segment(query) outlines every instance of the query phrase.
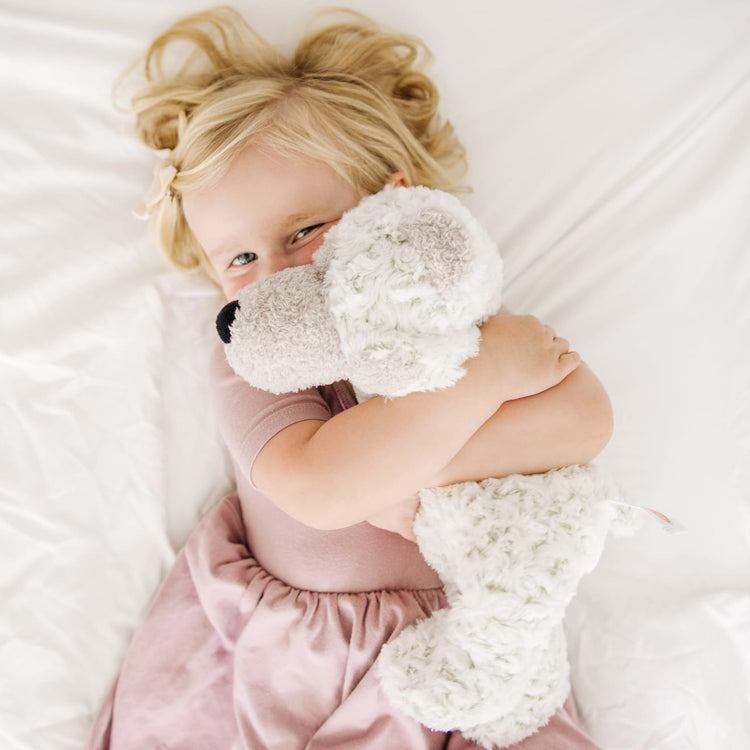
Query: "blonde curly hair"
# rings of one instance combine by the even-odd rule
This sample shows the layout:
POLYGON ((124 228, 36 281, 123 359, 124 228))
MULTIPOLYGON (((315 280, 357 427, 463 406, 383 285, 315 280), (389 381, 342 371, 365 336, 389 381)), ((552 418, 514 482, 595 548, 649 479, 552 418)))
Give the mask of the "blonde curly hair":
POLYGON ((434 83, 419 69, 430 54, 421 41, 411 36, 383 31, 368 18, 353 11, 336 11, 344 17, 303 37, 290 57, 282 54, 259 36, 236 10, 224 6, 182 18, 158 36, 129 71, 141 79, 126 108, 135 114, 138 136, 149 147, 160 152, 162 181, 148 208, 157 243, 174 266, 185 270, 201 265, 211 274, 205 254, 190 230, 182 209, 181 194, 210 185, 222 176, 238 153, 252 142, 290 156, 299 156, 328 165, 362 194, 378 192, 394 172, 402 172, 410 184, 454 190, 465 170, 464 151, 450 125, 438 116, 438 94, 434 83))

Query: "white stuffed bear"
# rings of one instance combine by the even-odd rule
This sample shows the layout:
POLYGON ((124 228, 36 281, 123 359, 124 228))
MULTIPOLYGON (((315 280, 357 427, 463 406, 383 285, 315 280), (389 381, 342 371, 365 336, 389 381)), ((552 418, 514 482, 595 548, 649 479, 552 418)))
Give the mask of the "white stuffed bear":
MULTIPOLYGON (((422 490, 414 530, 423 556, 441 577, 450 606, 405 629, 382 648, 377 662, 383 689, 396 707, 429 727, 444 731, 458 729, 487 748, 511 745, 545 725, 571 690, 562 617, 582 576, 596 565, 612 522, 625 516, 616 485, 592 466, 577 466, 532 476, 520 475, 422 490)), ((458 199, 435 189, 388 187, 353 208, 328 232, 311 265, 287 269, 248 286, 218 314, 217 324, 230 366, 253 386, 280 394, 348 378, 361 400, 373 394, 391 397, 451 386, 464 374, 463 363, 478 352, 481 323, 500 308, 502 264, 496 245, 458 199)))
POLYGON ((256 387, 276 393, 290 392, 347 378, 361 394, 368 393, 392 397, 450 386, 463 375, 463 363, 478 352, 480 323, 500 308, 502 261, 494 243, 459 200, 447 193, 422 187, 387 187, 345 214, 328 233, 309 266, 290 268, 242 289, 237 302, 228 303, 218 318, 219 331, 228 342, 227 323, 231 323, 231 342, 226 345, 227 360, 240 375, 256 387))

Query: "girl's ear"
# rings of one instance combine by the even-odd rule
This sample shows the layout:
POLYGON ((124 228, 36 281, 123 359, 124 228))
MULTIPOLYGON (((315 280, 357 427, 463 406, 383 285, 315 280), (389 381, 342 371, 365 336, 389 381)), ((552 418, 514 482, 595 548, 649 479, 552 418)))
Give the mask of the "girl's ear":
POLYGON ((408 181, 405 175, 402 172, 398 171, 391 174, 387 184, 397 186, 408 187, 409 185, 408 181))

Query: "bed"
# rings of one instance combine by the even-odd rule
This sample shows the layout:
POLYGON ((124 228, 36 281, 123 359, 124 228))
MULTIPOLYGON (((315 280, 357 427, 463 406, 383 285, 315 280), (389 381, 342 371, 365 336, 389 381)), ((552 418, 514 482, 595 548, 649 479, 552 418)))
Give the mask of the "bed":
MULTIPOLYGON (((432 70, 443 92, 443 107, 467 145, 471 165, 467 203, 496 239, 506 262, 506 304, 548 321, 571 340, 607 386, 615 409, 616 432, 598 462, 615 473, 634 504, 654 508, 679 522, 667 526, 648 514, 638 534, 609 542, 600 565, 583 582, 566 618, 573 681, 583 722, 604 750, 746 750, 750 745, 750 40, 750 4, 741 0, 497 0, 349 0, 384 24, 420 34, 436 54, 432 70)), ((155 33, 179 15, 205 6, 198 1, 4 0, 0 5, 0 213, 1 362, 0 484, 0 746, 9 750, 78 749, 159 582, 197 521, 232 485, 208 403, 205 369, 220 295, 201 275, 169 272, 132 210, 149 184, 152 162, 110 100, 113 80, 155 33)), ((245 0, 237 5, 270 40, 287 47, 318 3, 301 0, 245 0)))

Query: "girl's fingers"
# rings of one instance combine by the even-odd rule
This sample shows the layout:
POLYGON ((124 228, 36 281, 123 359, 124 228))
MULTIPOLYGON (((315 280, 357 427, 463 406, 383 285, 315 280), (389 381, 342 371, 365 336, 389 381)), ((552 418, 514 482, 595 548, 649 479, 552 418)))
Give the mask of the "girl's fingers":
POLYGON ((559 337, 555 337, 553 340, 558 347, 560 351, 564 352, 568 351, 570 347, 567 339, 559 337))

